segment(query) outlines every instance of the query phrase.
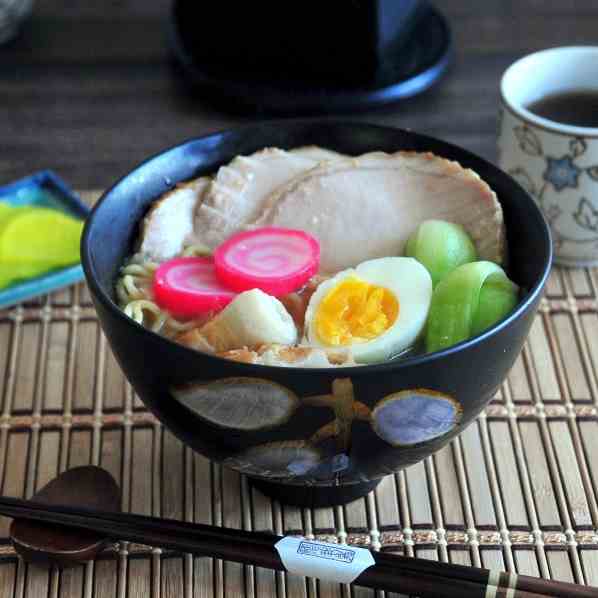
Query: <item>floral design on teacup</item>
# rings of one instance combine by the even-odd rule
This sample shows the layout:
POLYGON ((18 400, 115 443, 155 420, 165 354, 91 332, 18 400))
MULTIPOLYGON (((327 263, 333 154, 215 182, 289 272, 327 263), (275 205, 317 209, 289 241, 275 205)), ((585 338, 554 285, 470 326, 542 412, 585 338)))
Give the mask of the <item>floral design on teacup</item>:
POLYGON ((566 155, 561 158, 546 157, 547 167, 543 176, 544 180, 553 185, 557 191, 561 191, 567 187, 578 188, 578 180, 582 170, 575 165, 571 156, 566 155))
POLYGON ((573 215, 575 220, 580 227, 593 231, 598 232, 598 211, 592 205, 587 198, 581 198, 577 210, 573 215))
POLYGON ((550 225, 560 217, 562 213, 562 209, 556 204, 552 204, 545 209, 545 215, 550 225))
POLYGON ((594 243, 598 245, 598 211, 586 196, 579 197, 575 211, 570 215, 577 226, 585 231, 597 233, 590 238, 578 239, 565 234, 556 228, 555 223, 564 212, 557 203, 545 201, 546 189, 550 186, 558 193, 571 189, 578 189, 581 177, 585 175, 598 182, 598 165, 581 167, 576 161, 585 154, 588 146, 585 138, 575 137, 569 143, 569 152, 559 157, 550 155, 544 151, 542 141, 535 131, 523 123, 512 128, 520 149, 527 155, 543 159, 545 163, 541 181, 536 183, 525 168, 519 166, 509 169, 508 173, 531 195, 536 199, 552 230, 554 246, 557 252, 565 242, 580 244, 594 243))
POLYGON ((524 168, 520 167, 516 167, 508 170, 508 174, 518 182, 520 186, 524 188, 529 194, 535 197, 537 196, 537 191, 536 186, 533 181, 531 177, 524 168))
POLYGON ((513 131, 519 143, 520 148, 529 155, 534 156, 539 156, 543 155, 542 145, 540 140, 533 130, 525 125, 514 127, 513 131))

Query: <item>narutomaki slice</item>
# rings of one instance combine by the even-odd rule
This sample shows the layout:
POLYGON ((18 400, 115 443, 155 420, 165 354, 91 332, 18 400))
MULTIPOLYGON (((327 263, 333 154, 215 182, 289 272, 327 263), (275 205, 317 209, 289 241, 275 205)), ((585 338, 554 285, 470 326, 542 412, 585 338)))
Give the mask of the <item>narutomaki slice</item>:
POLYGON ((319 243, 307 233, 299 230, 275 227, 267 227, 234 235, 217 248, 214 254, 215 271, 220 282, 231 289, 240 292, 256 288, 271 295, 280 296, 291 292, 301 287, 318 271, 320 254, 319 243))
POLYGON ((215 275, 213 258, 204 257, 184 257, 170 260, 162 264, 156 271, 153 288, 155 299, 159 306, 177 317, 190 318, 205 313, 222 309, 238 294, 224 286, 215 275))

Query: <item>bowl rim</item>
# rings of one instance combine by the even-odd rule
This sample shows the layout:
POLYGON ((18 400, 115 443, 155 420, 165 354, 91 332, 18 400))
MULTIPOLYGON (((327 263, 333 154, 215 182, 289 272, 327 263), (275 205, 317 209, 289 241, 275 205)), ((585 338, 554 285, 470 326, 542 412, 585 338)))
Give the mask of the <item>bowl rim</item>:
MULTIPOLYGON (((166 148, 148 157, 123 175, 100 196, 86 220, 81 240, 81 259, 86 281, 92 291, 92 295, 110 312, 126 325, 132 325, 138 332, 186 354, 191 358, 199 357, 235 367, 235 375, 247 374, 262 377, 269 377, 283 370, 298 374, 307 372, 316 375, 331 375, 337 377, 339 370, 348 377, 402 370, 415 365, 426 365, 479 345, 510 326, 527 312, 542 292, 550 273, 553 261, 553 245, 549 226, 536 202, 515 180, 497 166, 464 148, 443 140, 411 130, 368 122, 316 117, 266 119, 232 127, 222 128, 200 136, 188 138, 180 143, 166 148), (91 232, 102 205, 116 188, 126 179, 166 153, 176 150, 203 139, 250 130, 257 127, 300 125, 331 125, 345 127, 363 126, 372 129, 390 130, 416 136, 425 143, 439 143, 489 167, 505 176, 525 194, 542 227, 543 241, 548 253, 541 275, 512 312, 500 321, 480 334, 438 351, 410 356, 397 360, 388 360, 380 363, 335 367, 305 368, 266 365, 238 362, 187 347, 150 330, 126 315, 100 284, 94 269, 90 245, 91 232)), ((180 182, 174 180, 173 185, 180 182)))

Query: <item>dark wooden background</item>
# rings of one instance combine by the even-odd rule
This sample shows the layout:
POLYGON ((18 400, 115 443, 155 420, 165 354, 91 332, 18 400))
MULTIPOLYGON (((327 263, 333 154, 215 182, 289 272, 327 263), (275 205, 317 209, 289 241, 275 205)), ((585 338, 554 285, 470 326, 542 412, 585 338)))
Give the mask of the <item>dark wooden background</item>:
MULTIPOLYGON (((17 40, 0 49, 0 184, 42 168, 52 168, 77 188, 104 188, 146 156, 183 140, 242 122, 247 118, 226 114, 182 92, 170 65, 165 43, 165 22, 169 12, 170 0, 36 0, 34 14, 17 40)), ((351 118, 412 128, 460 144, 493 160, 494 156, 495 117, 499 76, 511 62, 530 51, 557 45, 598 43, 598 0, 435 0, 451 21, 457 48, 456 62, 447 77, 434 90, 386 110, 349 115, 351 118)), ((204 24, 197 23, 199 33, 204 24)))

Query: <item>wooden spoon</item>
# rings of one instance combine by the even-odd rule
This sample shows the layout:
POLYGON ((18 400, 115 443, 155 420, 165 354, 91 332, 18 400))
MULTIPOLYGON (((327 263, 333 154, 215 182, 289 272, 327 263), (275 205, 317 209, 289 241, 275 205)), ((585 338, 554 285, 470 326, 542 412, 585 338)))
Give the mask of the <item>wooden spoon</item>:
MULTIPOLYGON (((15 550, 27 561, 34 562, 48 566, 54 565, 63 568, 69 567, 93 559, 110 541, 103 535, 83 529, 53 525, 31 520, 14 519, 10 528, 10 536, 15 550)), ((33 501, 50 505, 69 505, 116 512, 120 511, 121 494, 118 486, 114 479, 107 471, 95 466, 83 466, 68 470, 51 481, 32 497, 33 501)))

